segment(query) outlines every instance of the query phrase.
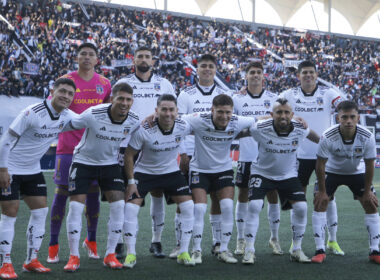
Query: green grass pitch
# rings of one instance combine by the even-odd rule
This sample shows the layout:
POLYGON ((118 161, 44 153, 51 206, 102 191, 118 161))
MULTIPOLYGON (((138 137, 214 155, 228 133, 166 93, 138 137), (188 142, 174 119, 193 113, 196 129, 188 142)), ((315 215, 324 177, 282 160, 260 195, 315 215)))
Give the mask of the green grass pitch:
MULTIPOLYGON (((239 263, 234 265, 221 263, 210 253, 211 245, 211 232, 207 212, 205 216, 205 226, 203 242, 203 264, 192 268, 180 266, 175 261, 168 258, 156 259, 151 256, 148 250, 151 238, 151 221, 149 215, 149 195, 147 201, 148 207, 142 207, 139 216, 139 231, 137 245, 137 266, 131 270, 112 271, 104 267, 101 260, 89 260, 84 249, 80 248, 81 258, 81 266, 78 272, 70 274, 64 272, 63 267, 67 262, 69 254, 65 223, 62 227, 60 238, 60 263, 47 265, 52 269, 52 273, 45 275, 38 275, 31 273, 21 273, 21 267, 26 255, 26 246, 25 233, 29 217, 29 211, 22 201, 17 221, 12 253, 12 260, 20 279, 89 279, 93 280, 114 279, 211 279, 337 279, 379 279, 380 271, 380 266, 368 262, 368 237, 364 222, 364 213, 358 202, 352 199, 352 195, 348 188, 342 186, 336 193, 339 220, 338 237, 339 244, 346 254, 344 257, 328 255, 325 263, 321 265, 313 264, 302 264, 290 262, 288 252, 281 256, 273 256, 268 246, 269 230, 266 214, 266 206, 262 212, 260 218, 260 225, 256 243, 256 252, 257 262, 252 266, 246 266, 239 263)), ((166 211, 165 229, 162 242, 165 253, 169 254, 175 244, 174 229, 174 216, 175 206, 167 206, 166 211)), ((99 254, 103 257, 105 252, 107 229, 108 203, 102 203, 97 237, 99 254)), ((303 248, 306 254, 311 257, 315 250, 311 224, 312 202, 312 186, 308 188, 308 223, 303 244, 303 248)), ((289 217, 289 212, 281 212, 280 240, 283 249, 286 253, 290 245, 291 235, 289 217)), ((39 260, 46 265, 47 252, 49 239, 49 218, 47 218, 46 235, 39 254, 39 260)), ((45 176, 48 186, 48 203, 50 207, 53 198, 54 186, 52 179, 52 173, 46 172, 45 176)), ((380 170, 376 170, 374 183, 378 192, 380 192, 380 170)), ((229 246, 230 250, 234 250, 236 239, 236 229, 235 229, 229 246)), ((86 230, 85 219, 83 219, 82 242, 85 238, 86 230)))

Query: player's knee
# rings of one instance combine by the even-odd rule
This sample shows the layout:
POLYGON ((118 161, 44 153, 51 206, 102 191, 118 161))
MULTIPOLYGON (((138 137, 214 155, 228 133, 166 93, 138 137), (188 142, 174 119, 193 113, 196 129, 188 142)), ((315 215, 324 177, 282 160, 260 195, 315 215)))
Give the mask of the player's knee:
POLYGON ((179 207, 181 212, 181 216, 186 219, 190 219, 194 217, 194 204, 192 200, 188 200, 188 201, 183 202, 179 204, 179 207))
POLYGON ((128 202, 125 204, 124 213, 124 220, 127 222, 137 221, 138 213, 139 213, 140 207, 139 205, 132 203, 128 202))
POLYGON ((298 217, 302 217, 302 218, 306 217, 307 213, 307 205, 306 201, 299 201, 294 203, 293 202, 292 207, 294 212, 298 217))
POLYGON ((19 207, 19 201, 17 200, 18 201, 14 200, 16 201, 8 201, 1 203, 1 210, 2 214, 3 214, 9 217, 13 217, 13 218, 17 216, 18 211, 19 207))
POLYGON ((261 212, 263 205, 263 200, 261 199, 255 199, 257 200, 252 200, 249 202, 248 209, 249 213, 254 214, 259 214, 261 212))
POLYGON ((206 212, 207 208, 207 204, 201 203, 195 203, 194 206, 194 217, 196 222, 199 221, 197 222, 203 221, 205 212, 206 212))

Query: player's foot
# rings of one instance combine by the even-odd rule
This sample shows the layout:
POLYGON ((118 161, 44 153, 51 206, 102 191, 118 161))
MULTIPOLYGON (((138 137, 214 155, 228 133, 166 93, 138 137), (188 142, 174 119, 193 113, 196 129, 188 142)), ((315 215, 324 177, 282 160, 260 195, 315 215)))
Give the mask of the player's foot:
POLYGON ((104 258, 103 262, 104 266, 106 266, 112 269, 120 269, 124 266, 117 260, 115 253, 111 254, 109 254, 104 258))
POLYGON ((334 254, 337 255, 344 256, 345 253, 342 250, 339 245, 336 241, 328 241, 326 247, 328 249, 334 254))
POLYGON ((176 259, 179 254, 180 246, 176 246, 169 255, 169 258, 174 259, 176 259))
POLYGON ((97 245, 96 241, 88 241, 88 239, 86 238, 83 243, 83 248, 86 248, 88 253, 88 257, 92 259, 100 259, 100 257, 97 252, 97 245))
POLYGON ((238 239, 237 241, 236 248, 234 252, 235 255, 242 255, 244 254, 245 246, 245 239, 238 239))
POLYGON ((182 264, 186 266, 194 266, 196 265, 195 261, 191 258, 188 252, 183 252, 177 256, 177 262, 178 264, 182 264))
POLYGON ((226 262, 224 263, 234 264, 238 262, 238 260, 234 257, 232 253, 228 251, 223 251, 218 254, 218 259, 221 261, 226 262))
POLYGON ((51 269, 45 267, 39 262, 37 258, 36 258, 32 260, 31 261, 29 264, 23 264, 23 268, 22 268, 24 272, 29 272, 46 273, 51 272, 51 269))
POLYGON ((311 259, 311 262, 316 263, 320 263, 324 262, 324 261, 326 258, 326 254, 324 250, 320 249, 321 250, 317 250, 315 254, 311 259))
POLYGON ((150 252, 155 256, 153 257, 160 258, 164 258, 165 256, 165 255, 162 251, 162 247, 161 242, 153 242, 152 244, 151 242, 150 250, 149 248, 150 252))
POLYGON ((191 256, 195 263, 196 264, 202 264, 202 252, 198 250, 192 252, 192 256, 191 256))
POLYGON ((300 249, 293 251, 290 255, 290 260, 293 261, 303 263, 309 263, 311 262, 310 258, 307 257, 301 249, 300 249))
POLYGON ((14 270, 12 263, 3 263, 2 267, 0 269, 0 278, 3 279, 17 279, 18 277, 14 270))
POLYGON ((254 264, 256 258, 254 252, 252 251, 248 251, 247 253, 246 251, 243 257, 242 262, 244 264, 254 264))
POLYGON ((269 247, 271 247, 273 251, 271 252, 275 255, 282 255, 284 254, 280 246, 280 244, 278 240, 276 239, 270 239, 269 242, 269 247))
POLYGON ((292 241, 289 249, 289 253, 292 254, 293 250, 293 241, 292 241))
POLYGON ((58 256, 59 250, 59 244, 57 244, 49 246, 48 251, 48 255, 47 262, 50 263, 58 263, 59 261, 59 254, 58 256))
POLYGON ((218 242, 216 243, 212 246, 212 247, 211 251, 212 255, 217 256, 219 254, 220 248, 220 243, 218 242))
POLYGON ((119 259, 124 259, 126 256, 124 245, 124 243, 118 243, 115 249, 116 258, 119 259))
POLYGON ((67 272, 74 272, 78 270, 80 266, 80 260, 78 256, 76 256, 70 255, 70 257, 68 263, 64 266, 64 270, 67 272))
POLYGON ((378 251, 372 251, 369 256, 369 261, 379 264, 380 264, 380 252, 378 251))
POLYGON ((123 267, 124 267, 132 269, 136 264, 136 255, 132 254, 128 254, 125 259, 124 264, 123 262, 123 267))

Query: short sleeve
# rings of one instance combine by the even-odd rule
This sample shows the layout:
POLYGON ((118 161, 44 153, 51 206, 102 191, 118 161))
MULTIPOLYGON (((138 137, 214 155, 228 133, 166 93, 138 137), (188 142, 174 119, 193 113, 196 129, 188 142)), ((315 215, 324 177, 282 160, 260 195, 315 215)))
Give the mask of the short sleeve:
POLYGON ((364 149, 364 159, 374 159, 377 157, 376 146, 376 142, 373 133, 367 142, 364 149))
POLYGON ((319 144, 318 145, 317 156, 324 159, 328 159, 330 154, 328 147, 328 141, 327 139, 323 134, 320 138, 319 144))
POLYGON ((9 128, 19 136, 21 136, 26 130, 32 126, 34 117, 35 115, 33 111, 29 108, 28 108, 24 110, 14 119, 14 120, 9 127, 9 128))
POLYGON ((88 125, 92 117, 92 108, 89 108, 82 113, 73 117, 73 118, 71 121, 71 126, 76 130, 88 127, 88 125))
POLYGON ((135 150, 141 150, 144 143, 144 138, 143 136, 144 130, 140 125, 139 128, 131 135, 131 139, 129 141, 128 146, 129 146, 135 150))

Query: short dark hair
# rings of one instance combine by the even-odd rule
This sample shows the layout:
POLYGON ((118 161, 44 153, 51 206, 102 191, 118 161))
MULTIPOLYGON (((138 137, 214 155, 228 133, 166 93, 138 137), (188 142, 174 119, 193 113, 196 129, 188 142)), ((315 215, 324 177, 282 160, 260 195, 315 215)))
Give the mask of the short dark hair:
POLYGON ((233 107, 233 102, 232 98, 228 95, 224 94, 220 94, 215 97, 214 97, 212 102, 212 106, 216 107, 219 106, 224 106, 228 105, 233 107))
POLYGON ((345 100, 345 101, 340 102, 337 107, 337 111, 348 111, 353 109, 359 112, 358 104, 353 101, 349 100, 345 100))
POLYGON ((71 79, 67 78, 60 78, 55 81, 53 86, 53 90, 57 89, 60 85, 66 84, 73 87, 74 89, 74 93, 76 90, 76 86, 75 82, 71 79))
POLYGON ((257 61, 252 61, 254 62, 250 62, 246 67, 245 70, 247 73, 250 69, 251 68, 258 68, 262 70, 263 71, 264 69, 262 63, 257 61))
POLYGON ((134 53, 136 54, 137 53, 140 51, 150 51, 148 52, 152 53, 152 49, 146 46, 141 46, 137 48, 134 53))
POLYGON ((158 106, 162 103, 160 102, 167 101, 171 101, 175 103, 177 106, 177 100, 175 96, 170 94, 162 94, 157 100, 157 106, 158 106))
POLYGON ((87 42, 82 44, 77 48, 77 53, 78 53, 84 48, 90 48, 94 50, 97 55, 97 49, 95 45, 91 43, 87 42))
POLYGON ((278 104, 283 105, 288 104, 288 100, 285 98, 279 98, 274 102, 276 103, 280 103, 278 104))
POLYGON ((304 61, 302 61, 298 66, 298 70, 297 70, 299 74, 302 70, 302 68, 309 67, 313 67, 315 71, 317 71, 315 63, 311 62, 313 61, 306 60, 304 61))
POLYGON ((198 63, 199 63, 203 61, 212 61, 216 66, 217 64, 216 57, 214 55, 210 54, 206 54, 202 55, 198 61, 198 63))
POLYGON ((127 83, 119 83, 115 85, 114 85, 112 89, 112 95, 114 96, 118 95, 118 92, 122 91, 133 95, 133 90, 131 86, 127 83))

